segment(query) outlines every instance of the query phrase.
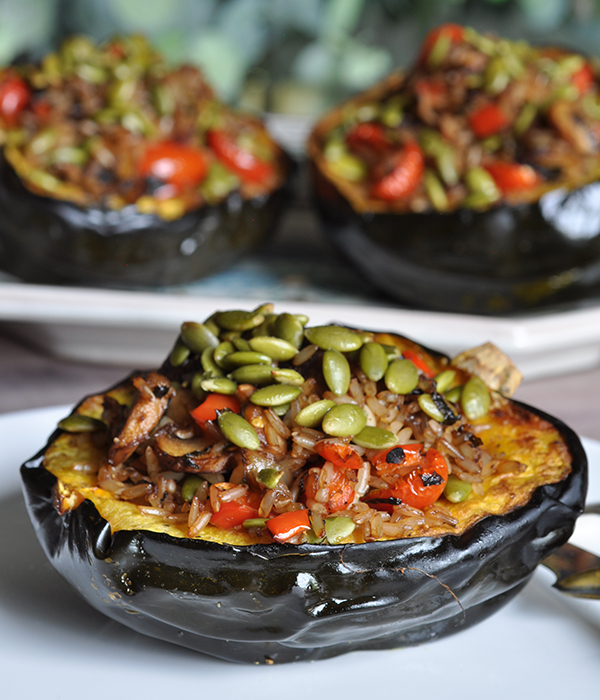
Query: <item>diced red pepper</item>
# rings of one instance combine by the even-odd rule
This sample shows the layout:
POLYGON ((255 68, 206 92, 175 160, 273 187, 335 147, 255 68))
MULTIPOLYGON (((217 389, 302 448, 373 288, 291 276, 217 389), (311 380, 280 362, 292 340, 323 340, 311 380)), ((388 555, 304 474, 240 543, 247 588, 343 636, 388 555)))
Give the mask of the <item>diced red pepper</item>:
POLYGON ((495 103, 491 103, 480 108, 469 115, 468 119, 470 127, 477 137, 481 139, 487 138, 501 131, 509 125, 510 121, 506 115, 495 103))
POLYGON ((208 164, 206 155, 201 149, 171 141, 164 141, 157 143, 151 144, 146 150, 139 164, 140 175, 144 177, 153 177, 175 187, 180 188, 197 185, 203 181, 208 171, 208 164))
POLYGON ((25 81, 18 76, 9 75, 4 78, 0 84, 0 115, 7 126, 16 126, 19 121, 20 115, 29 102, 31 97, 31 90, 25 81))
POLYGON ((324 459, 330 462, 336 467, 344 469, 360 469, 363 464, 363 460, 356 450, 350 445, 343 443, 333 443, 324 441, 315 443, 315 451, 324 459))
POLYGON ((425 159, 421 148, 414 142, 409 142, 396 156, 393 169, 386 175, 374 183, 371 193, 373 197, 387 201, 393 201, 410 196, 420 184, 425 170, 425 159))
POLYGON ((261 183, 274 175, 274 168, 272 164, 261 159, 249 150, 240 147, 233 136, 228 132, 222 129, 211 129, 207 135, 207 142, 209 146, 215 153, 218 159, 244 179, 250 182, 261 183))
POLYGON ((428 31, 426 36, 422 44, 419 59, 420 64, 426 63, 433 48, 437 42, 442 37, 448 37, 451 43, 459 43, 464 40, 465 30, 461 25, 451 23, 447 23, 428 31))
POLYGON ((266 525, 273 537, 277 542, 284 543, 293 537, 311 529, 308 510, 304 509, 297 510, 286 512, 267 520, 266 525))
POLYGON ((542 181, 541 176, 530 166, 525 164, 513 163, 499 161, 497 162, 488 164, 484 167, 491 175, 499 189, 504 193, 526 190, 539 185, 542 181))
POLYGON ((241 526, 245 520, 259 517, 259 512, 257 498, 248 495, 238 499, 221 503, 219 510, 211 516, 210 523, 220 528, 227 529, 241 526))
POLYGON ((421 509, 431 505, 441 497, 448 479, 448 467, 445 457, 435 449, 430 448, 425 455, 420 466, 409 473, 401 477, 388 489, 377 489, 372 491, 363 499, 376 509, 390 511, 394 508, 394 499, 414 508, 421 509))
POLYGON ((578 90, 581 95, 591 90, 594 84, 594 74, 591 67, 587 62, 582 67, 573 73, 571 77, 571 82, 578 90))
POLYGON ((405 359, 409 359, 427 378, 433 378, 436 373, 434 369, 416 352, 411 350, 405 350, 401 353, 405 359))
POLYGON ((238 400, 235 396, 214 393, 208 395, 206 399, 200 405, 190 412, 191 417, 201 426, 208 420, 215 420, 217 417, 217 411, 226 410, 228 409, 236 413, 240 412, 240 404, 238 400))

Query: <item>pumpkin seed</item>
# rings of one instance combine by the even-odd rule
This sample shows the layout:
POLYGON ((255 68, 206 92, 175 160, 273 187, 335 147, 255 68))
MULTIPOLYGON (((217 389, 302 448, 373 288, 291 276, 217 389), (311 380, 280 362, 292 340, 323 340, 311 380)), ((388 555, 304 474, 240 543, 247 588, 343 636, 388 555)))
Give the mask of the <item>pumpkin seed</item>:
POLYGON ((272 406, 271 409, 276 415, 281 417, 286 415, 287 411, 288 412, 291 407, 291 403, 285 403, 287 404, 282 404, 278 406, 272 406))
POLYGON ((328 411, 337 405, 333 400, 327 399, 322 399, 307 406, 299 411, 295 418, 295 423, 301 427, 316 428, 320 426, 324 417, 328 411))
POLYGON ((201 364, 204 371, 209 373, 214 376, 224 376, 224 373, 220 367, 215 363, 214 356, 215 348, 208 347, 202 352, 201 357, 201 364))
POLYGON ((243 365, 230 372, 229 377, 236 382, 244 384, 246 383, 258 386, 263 386, 272 383, 272 370, 270 366, 263 364, 250 364, 246 365, 243 365))
POLYGON ((268 355, 251 350, 249 351, 234 351, 225 356, 222 361, 223 367, 232 370, 237 367, 245 365, 261 364, 271 366, 272 364, 272 359, 268 355))
POLYGON ((276 487, 284 473, 284 471, 269 467, 261 469, 256 475, 256 479, 259 484, 269 489, 273 489, 276 487))
POLYGON ((366 342, 362 347, 360 351, 360 366, 368 378, 373 381, 378 381, 383 378, 388 367, 388 359, 385 349, 380 343, 374 342, 366 342))
POLYGON ((298 351, 296 346, 281 338, 273 336, 260 336, 249 339, 249 345, 252 350, 268 356, 279 362, 284 362, 290 360, 296 355, 298 351))
POLYGON ((77 413, 74 413, 58 421, 58 427, 61 429, 71 433, 94 432, 106 429, 106 424, 100 420, 96 419, 92 417, 77 413))
POLYGON ((274 303, 269 302, 264 304, 260 305, 254 309, 254 313, 262 314, 263 316, 272 315, 275 307, 274 303))
POLYGON ((305 379, 302 374, 292 369, 283 368, 270 370, 272 377, 276 382, 284 384, 290 384, 296 386, 303 386, 305 379))
POLYGON ((218 324, 216 323, 215 318, 218 312, 216 312, 208 318, 202 324, 211 331, 215 336, 219 337, 221 330, 218 324))
POLYGON ((209 373, 205 372, 198 372, 193 375, 191 382, 192 391, 195 397, 199 400, 205 400, 207 392, 205 392, 201 385, 204 380, 208 377, 212 377, 213 375, 209 373))
POLYGON ((288 313, 282 313, 277 316, 275 320, 273 329, 274 335, 286 341, 298 349, 301 346, 304 335, 304 327, 300 321, 294 316, 288 313))
POLYGON ((383 349, 384 348, 388 362, 392 362, 395 359, 400 357, 400 349, 393 345, 382 344, 383 349))
POLYGON ((225 364, 224 363, 225 357, 235 352, 235 349, 232 342, 228 340, 223 340, 214 350, 213 355, 213 359, 218 367, 225 368, 225 364))
POLYGON ((396 435, 390 431, 380 428, 372 426, 366 426, 358 434, 353 437, 352 442, 362 447, 370 449, 384 449, 392 447, 398 443, 396 435))
POLYGON ((356 525, 352 518, 347 516, 332 516, 334 517, 329 517, 324 520, 325 536, 327 540, 330 544, 339 544, 343 542, 352 534, 356 527, 356 525))
POLYGON ((417 387, 419 379, 418 371, 415 365, 409 359, 395 359, 389 366, 384 376, 384 380, 387 388, 397 394, 408 394, 417 387))
POLYGON ((466 183, 472 193, 482 195, 487 198, 488 201, 493 202, 498 200, 501 195, 491 175, 483 167, 476 167, 468 170, 465 176, 466 183))
POLYGON ((448 208, 449 202, 445 189, 436 175, 431 169, 426 169, 423 177, 423 181, 427 195, 434 208, 439 211, 444 211, 448 208))
POLYGON ((188 502, 192 501, 196 493, 200 487, 206 480, 196 475, 187 475, 184 480, 181 487, 181 495, 184 500, 188 502))
POLYGON ((465 501, 471 493, 472 489, 471 483, 463 481, 453 474, 450 474, 449 476, 443 493, 447 500, 453 503, 457 503, 465 501))
POLYGON ((305 329, 304 333, 309 342, 316 345, 323 350, 337 350, 341 352, 348 352, 354 350, 358 350, 362 345, 362 340, 359 334, 349 329, 339 326, 329 325, 327 326, 316 326, 305 329))
POLYGON ((449 369, 441 372, 435 376, 436 390, 440 393, 444 393, 450 386, 454 380, 456 376, 456 371, 449 369))
POLYGON ((440 423, 450 424, 455 422, 458 418, 450 406, 441 395, 436 392, 433 394, 421 394, 417 400, 422 411, 432 418, 440 423))
POLYGON ((178 338, 170 354, 169 359, 170 363, 173 367, 177 367, 182 365, 189 356, 191 352, 189 347, 184 344, 182 340, 178 338))
POLYGON ((252 331, 252 337, 263 336, 269 336, 274 335, 274 326, 277 316, 276 314, 267 314, 264 321, 259 326, 255 327, 252 331))
POLYGON ((446 33, 441 33, 431 48, 426 59, 427 66, 430 68, 436 68, 440 66, 446 57, 450 49, 452 42, 452 38, 446 33))
POLYGON ((227 395, 234 395, 237 390, 237 383, 229 378, 223 377, 209 377, 201 380, 200 385, 203 390, 209 393, 217 393, 227 395))
POLYGON ((295 313, 297 314, 293 314, 294 318, 304 327, 308 323, 309 319, 309 317, 303 314, 295 313))
POLYGON ((215 319, 219 326, 225 330, 242 331, 247 331, 257 327, 264 322, 265 317, 262 313, 255 311, 231 310, 232 311, 219 312, 215 319))
POLYGON ((249 343, 245 338, 239 337, 231 337, 230 339, 236 350, 241 351, 248 351, 252 349, 249 343))
POLYGON ((322 421, 322 430, 329 435, 337 437, 347 437, 353 435, 357 435, 366 425, 367 417, 362 408, 354 404, 340 404, 332 408, 327 412, 322 421))
POLYGON ((461 403, 464 413, 468 420, 475 420, 484 416, 488 413, 491 401, 489 391, 486 385, 479 377, 473 376, 467 381, 462 390, 461 399, 461 403))
POLYGON ((299 396, 301 392, 300 388, 295 386, 284 384, 276 384, 263 387, 259 389, 250 396, 250 401, 256 405, 267 407, 274 406, 278 406, 284 404, 289 403, 299 396))
POLYGON ((184 344, 194 353, 202 353, 208 347, 216 348, 219 344, 219 339, 206 325, 194 322, 184 322, 181 327, 181 338, 184 344))
POLYGON ((238 447, 254 450, 260 449, 260 440, 253 427, 250 423, 241 416, 231 411, 224 411, 218 415, 217 421, 220 429, 226 439, 238 447))
POLYGON ((514 133, 518 136, 522 135, 529 129, 536 117, 539 109, 532 103, 526 103, 517 117, 514 123, 513 128, 514 133))
POLYGON ((418 402, 421 409, 425 413, 431 418, 438 422, 443 423, 445 419, 445 415, 436 404, 431 394, 424 393, 418 396, 418 402))
POLYGON ((445 393, 444 396, 446 400, 456 404, 460 401, 462 393, 462 386, 454 387, 445 393))
POLYGON ((341 396, 347 393, 349 388, 351 377, 351 371, 349 363, 345 356, 337 350, 326 350, 323 356, 322 365, 323 376, 329 389, 336 395, 341 396))

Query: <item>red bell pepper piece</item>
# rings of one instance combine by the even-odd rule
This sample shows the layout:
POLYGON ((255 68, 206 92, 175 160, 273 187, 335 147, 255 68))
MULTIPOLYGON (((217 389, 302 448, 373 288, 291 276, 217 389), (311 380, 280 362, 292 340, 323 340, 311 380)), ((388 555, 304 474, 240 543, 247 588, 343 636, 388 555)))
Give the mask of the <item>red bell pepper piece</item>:
POLYGON ((18 124, 20 116, 23 110, 29 102, 31 97, 31 90, 25 81, 18 76, 8 75, 4 79, 0 84, 0 115, 5 123, 9 126, 14 126, 18 124))
POLYGON ((485 168, 491 175, 499 189, 504 193, 526 190, 539 185, 542 181, 541 177, 530 165, 500 161, 486 165, 485 168))
POLYGON ((405 350, 401 353, 405 359, 409 359, 427 378, 433 378, 436 373, 434 369, 416 352, 411 350, 405 350))
POLYGON ((286 512, 267 520, 266 525, 273 537, 278 542, 283 543, 295 536, 311 529, 308 510, 304 509, 286 512))
POLYGON ((223 129, 211 129, 207 134, 207 142, 209 146, 215 153, 218 159, 235 172, 243 179, 255 183, 261 183, 274 175, 274 166, 270 163, 261 159, 249 150, 240 147, 233 136, 223 129))
POLYGON ((480 108, 469 115, 468 119, 470 127, 478 138, 484 139, 497 133, 509 126, 510 120, 496 104, 492 103, 480 108))
POLYGON ((139 164, 140 175, 144 177, 154 177, 168 184, 178 188, 197 185, 205 179, 208 169, 206 154, 198 148, 171 141, 163 141, 158 143, 151 144, 146 150, 139 164))
POLYGON ((414 142, 409 142, 396 156, 394 167, 389 173, 373 184, 371 193, 373 197, 387 201, 393 201, 407 197, 412 194, 421 182, 425 168, 425 159, 421 148, 414 142))
POLYGON ((238 400, 235 396, 214 393, 209 395, 200 405, 190 412, 191 417, 201 426, 208 420, 214 420, 218 417, 216 411, 228 409, 238 414, 240 410, 240 404, 238 400))
POLYGON ((219 510, 211 516, 210 523, 220 528, 225 529, 233 528, 242 525, 245 520, 259 517, 259 511, 258 507, 260 500, 257 496, 247 495, 238 499, 221 503, 219 510))

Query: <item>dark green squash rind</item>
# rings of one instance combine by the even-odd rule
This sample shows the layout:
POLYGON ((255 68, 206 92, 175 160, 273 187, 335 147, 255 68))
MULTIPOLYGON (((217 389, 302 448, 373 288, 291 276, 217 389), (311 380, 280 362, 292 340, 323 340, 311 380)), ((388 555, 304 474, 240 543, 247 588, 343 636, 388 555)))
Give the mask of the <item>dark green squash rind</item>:
POLYGON ((281 157, 286 175, 284 184, 277 190, 261 198, 244 200, 235 192, 219 205, 203 207, 174 220, 166 220, 152 214, 141 214, 133 204, 120 210, 81 207, 70 202, 37 195, 27 189, 4 156, 0 154, 0 268, 31 283, 70 283, 122 288, 148 288, 189 283, 225 269, 244 256, 256 250, 268 241, 289 198, 294 165, 286 154, 281 157))
POLYGON ((139 531, 120 531, 111 536, 109 526, 89 500, 61 517, 55 508, 53 493, 56 478, 42 467, 43 450, 20 468, 26 503, 40 543, 53 565, 93 607, 136 631, 228 660, 247 663, 286 662, 326 658, 351 651, 402 647, 455 633, 488 617, 518 593, 543 558, 568 540, 584 505, 587 488, 587 458, 576 434, 559 420, 525 406, 558 428, 573 458, 573 471, 561 482, 538 487, 527 504, 505 515, 487 517, 459 536, 425 537, 343 546, 273 544, 235 547, 139 531))

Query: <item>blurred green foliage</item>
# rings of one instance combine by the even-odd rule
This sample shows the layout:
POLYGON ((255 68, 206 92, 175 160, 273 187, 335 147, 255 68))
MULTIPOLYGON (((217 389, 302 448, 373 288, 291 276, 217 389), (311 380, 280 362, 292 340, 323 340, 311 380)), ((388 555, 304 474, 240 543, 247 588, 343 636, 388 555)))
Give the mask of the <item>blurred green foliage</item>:
POLYGON ((242 103, 246 108, 296 114, 315 114, 352 93, 361 90, 384 76, 394 67, 410 64, 427 29, 442 22, 455 21, 514 38, 573 46, 589 53, 600 52, 600 0, 0 0, 0 60, 5 62, 19 52, 44 48, 62 35, 85 32, 100 41, 116 33, 144 32, 172 62, 190 61, 200 65, 226 101, 242 103))

